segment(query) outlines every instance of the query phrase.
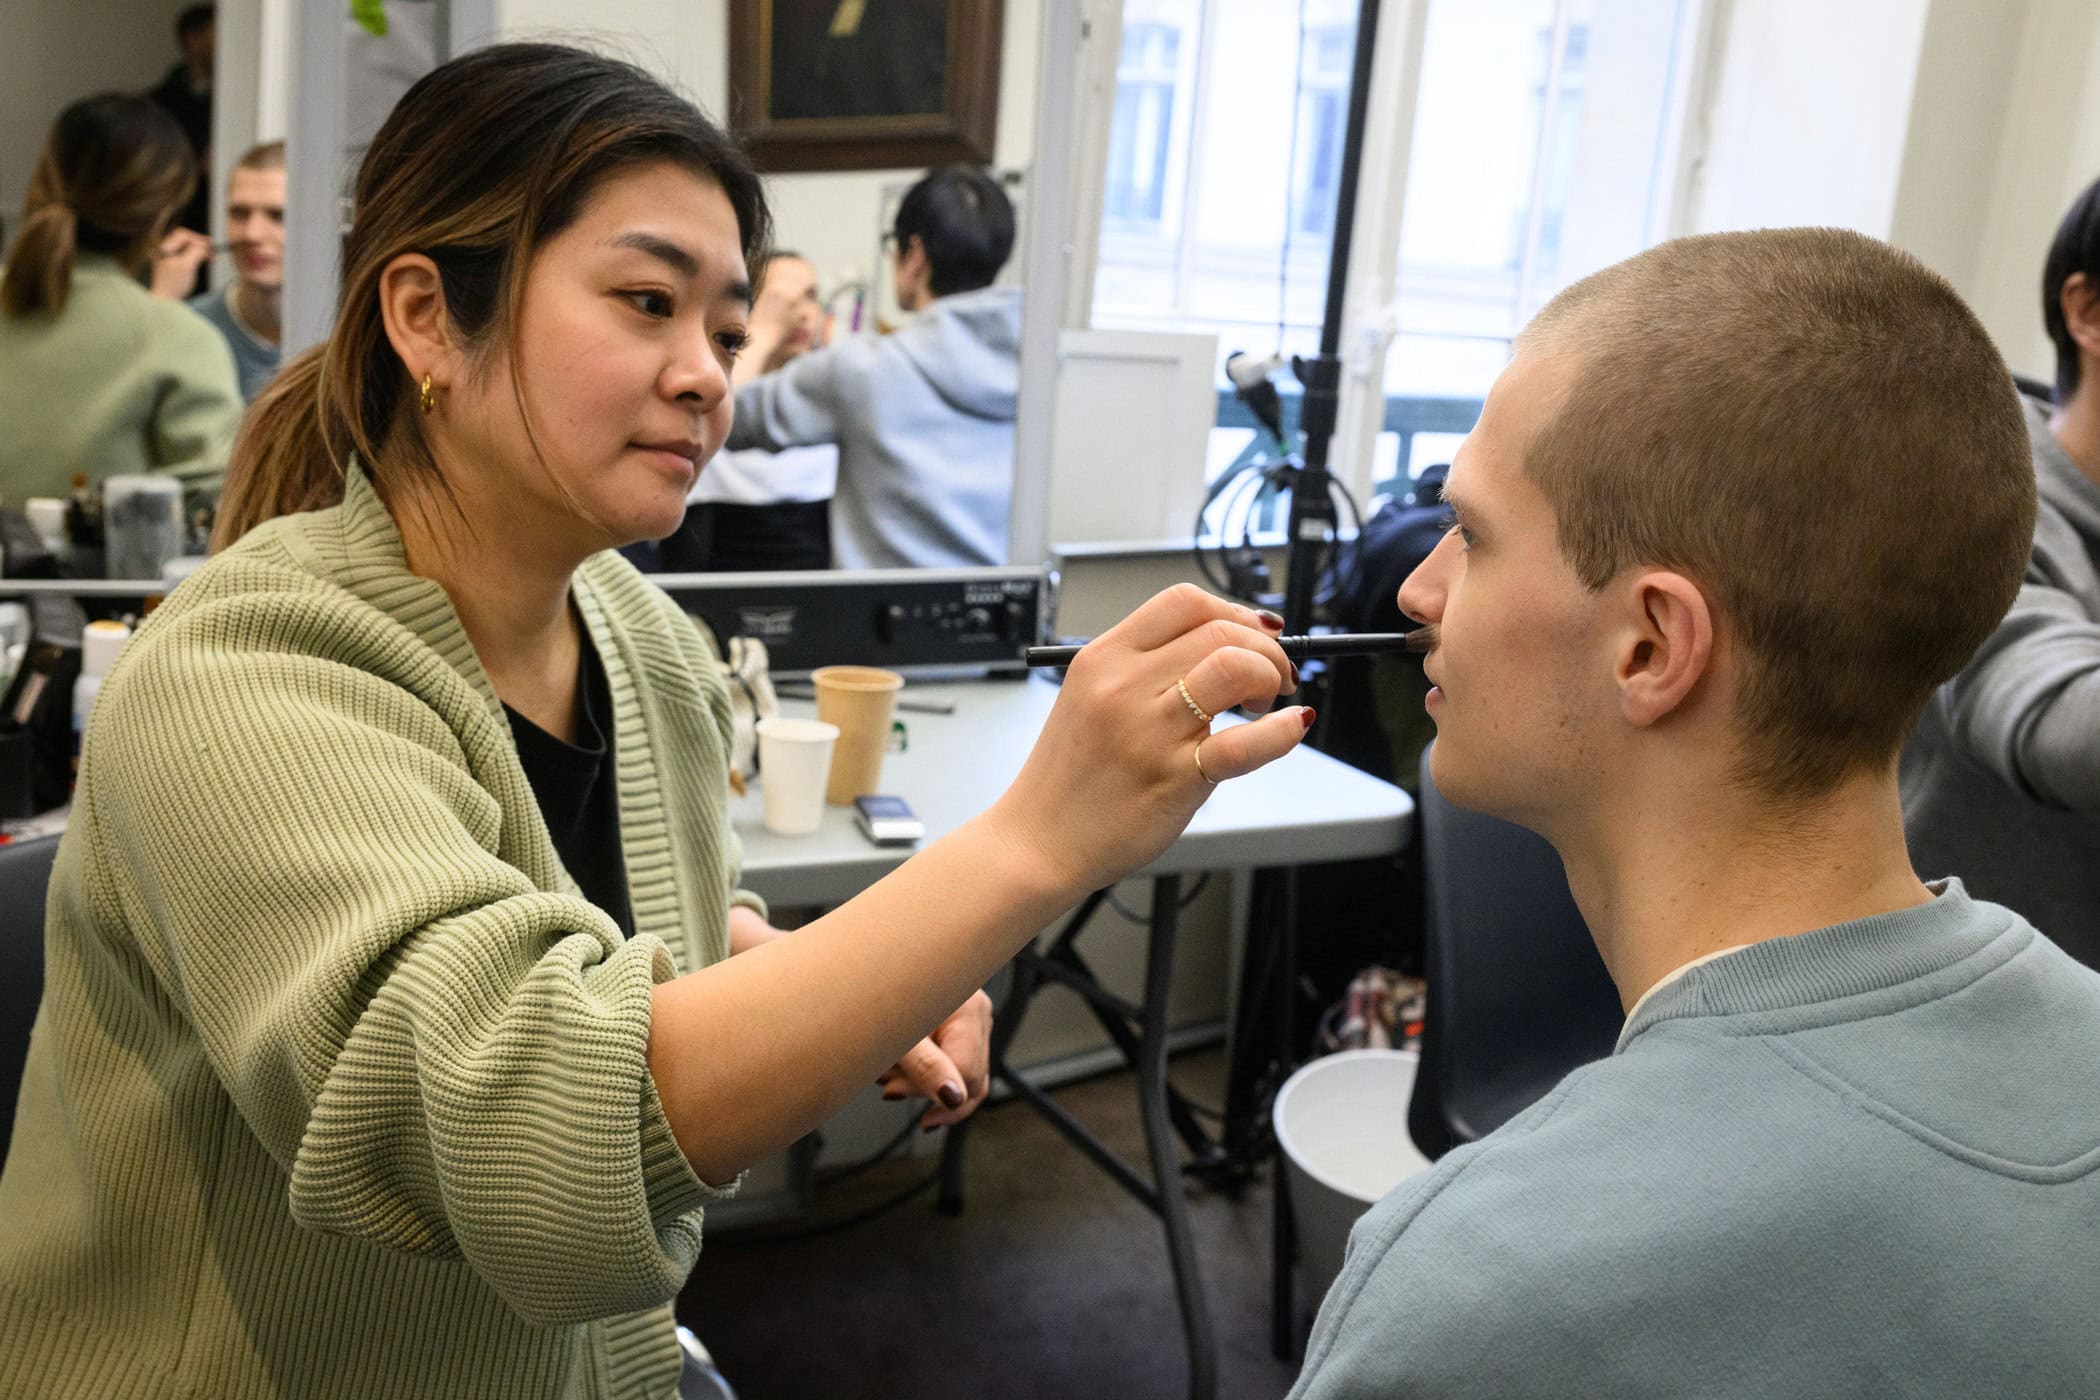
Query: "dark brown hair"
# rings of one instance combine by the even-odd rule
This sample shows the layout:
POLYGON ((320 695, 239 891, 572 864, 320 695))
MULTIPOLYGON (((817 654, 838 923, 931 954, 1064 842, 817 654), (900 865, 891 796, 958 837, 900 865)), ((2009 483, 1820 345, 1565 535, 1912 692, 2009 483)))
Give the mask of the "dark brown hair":
POLYGON ((78 252, 112 255, 129 273, 139 273, 173 217, 194 191, 198 172, 188 141, 172 116, 147 98, 108 93, 79 100, 64 110, 51 130, 30 180, 21 221, 0 286, 0 310, 16 315, 61 313, 69 297, 78 252))
POLYGON ((1704 588, 1745 655, 1745 679, 1736 700, 1742 778, 1775 799, 1814 797, 1859 771, 1886 771, 1934 688, 1956 674, 2004 615, 2019 587, 2031 547, 2036 495, 2027 434, 2011 376, 1984 328, 1947 282, 1911 256, 1856 233, 1828 228, 1713 234, 1664 244, 1576 283, 1550 302, 1518 342, 1572 357, 1576 376, 1565 402, 1525 451, 1526 472, 1554 505, 1561 550, 1591 589, 1633 565, 1678 569, 1704 588))
POLYGON ((2063 216, 2046 256, 2042 280, 2042 303, 2045 327, 2056 351, 2055 403, 2065 404, 2080 388, 2081 370, 2080 350, 2071 333, 2062 305, 2062 290, 2073 274, 2085 276, 2089 290, 2100 291, 2100 181, 2093 182, 2077 198, 2063 216))
POLYGON ((336 321, 326 341, 292 360, 251 407, 234 447, 213 539, 221 549, 267 519, 340 501, 346 461, 354 453, 382 491, 403 473, 437 473, 414 408, 416 389, 385 334, 379 300, 380 274, 399 255, 422 252, 437 265, 448 320, 482 356, 514 335, 526 271, 539 247, 574 221, 599 184, 620 171, 653 162, 671 161, 720 184, 735 213, 747 264, 762 254, 771 230, 761 185, 740 147, 694 105, 630 63, 557 44, 502 44, 477 49, 434 70, 411 86, 377 133, 359 169, 352 227, 344 240, 336 321))

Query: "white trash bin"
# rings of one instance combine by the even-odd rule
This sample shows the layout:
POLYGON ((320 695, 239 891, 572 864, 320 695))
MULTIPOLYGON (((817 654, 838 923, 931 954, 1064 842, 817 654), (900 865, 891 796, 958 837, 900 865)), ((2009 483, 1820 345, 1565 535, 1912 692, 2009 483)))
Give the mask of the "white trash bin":
POLYGON ((1312 1060, 1289 1077, 1274 1102, 1273 1120, 1286 1171, 1298 1247, 1300 1298, 1316 1308, 1340 1271, 1350 1229, 1367 1208, 1408 1178, 1433 1165, 1414 1145, 1407 1131, 1408 1109, 1420 1057, 1414 1051, 1350 1050, 1312 1060))

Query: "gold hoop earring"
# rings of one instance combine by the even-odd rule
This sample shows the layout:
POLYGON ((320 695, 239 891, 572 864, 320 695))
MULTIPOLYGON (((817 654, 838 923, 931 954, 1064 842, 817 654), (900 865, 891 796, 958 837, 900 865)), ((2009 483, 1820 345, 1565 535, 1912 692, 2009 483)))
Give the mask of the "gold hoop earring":
POLYGON ((436 395, 431 374, 426 373, 421 382, 418 400, 420 412, 427 415, 434 411, 436 404, 436 395))

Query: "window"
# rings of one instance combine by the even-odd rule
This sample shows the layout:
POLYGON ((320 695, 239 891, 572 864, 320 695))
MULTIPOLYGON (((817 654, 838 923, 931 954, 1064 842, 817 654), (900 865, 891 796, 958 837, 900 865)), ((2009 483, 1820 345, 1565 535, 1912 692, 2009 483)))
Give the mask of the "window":
POLYGON ((1104 219, 1127 228, 1156 230, 1162 221, 1176 98, 1177 63, 1183 31, 1172 25, 1154 22, 1134 24, 1124 28, 1104 198, 1104 219))
POLYGON ((1293 234, 1311 236, 1323 242, 1331 238, 1336 210, 1353 58, 1353 28, 1328 27, 1306 35, 1299 67, 1299 97, 1297 105, 1297 137, 1292 156, 1293 234))
MULTIPOLYGON (((1430 0, 1395 280, 1398 334, 1385 355, 1386 429, 1375 474, 1391 477, 1440 459, 1470 426, 1518 328, 1561 287, 1664 236, 1685 98, 1689 37, 1701 0, 1430 0)), ((1223 350, 1309 352, 1317 347, 1339 184, 1354 43, 1355 0, 1127 0, 1092 310, 1095 326, 1217 333, 1223 350)), ((1247 428, 1220 428, 1207 469, 1214 475, 1235 460, 1254 436, 1247 428)), ((1237 422, 1229 394, 1220 394, 1224 422, 1237 422)))
POLYGON ((1396 272, 1398 334, 1387 351, 1385 380, 1391 441, 1381 445, 1378 476, 1417 472, 1431 460, 1443 461, 1507 357, 1515 333, 1560 288, 1663 237, 1684 105, 1684 72, 1696 0, 1627 5, 1605 0, 1431 0, 1396 272))
POLYGON ((1227 349, 1272 350, 1281 332, 1294 350, 1314 349, 1325 288, 1327 252, 1337 198, 1357 0, 1126 0, 1095 283, 1093 322, 1097 327, 1215 332, 1227 349), (1164 151, 1149 144, 1158 132, 1167 133, 1164 151))

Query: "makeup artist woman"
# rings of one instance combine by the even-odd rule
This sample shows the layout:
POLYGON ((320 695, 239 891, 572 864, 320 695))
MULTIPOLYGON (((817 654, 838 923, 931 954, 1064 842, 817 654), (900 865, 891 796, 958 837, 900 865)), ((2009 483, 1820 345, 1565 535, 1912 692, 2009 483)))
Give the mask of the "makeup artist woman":
POLYGON ((420 80, 389 118, 362 163, 333 336, 273 381, 236 446, 218 555, 149 620, 102 689, 50 898, 47 983, 0 1195, 0 1386, 9 1396, 670 1396, 681 1368, 668 1305, 700 1253, 703 1208, 750 1163, 815 1126, 928 1033, 982 1094, 984 1014, 972 990, 1061 910, 1169 845, 1210 789, 1291 749, 1309 715, 1293 707, 1206 739, 1176 681, 1207 711, 1272 702, 1289 668, 1258 615, 1185 589, 1157 597, 1081 657, 1019 778, 991 809, 825 919, 778 938, 734 884, 739 852, 725 816, 727 701, 715 663, 689 621, 612 549, 669 533, 731 418, 728 372, 750 310, 746 269, 768 231, 761 189, 741 155, 697 110, 632 67, 560 47, 512 45, 479 49, 420 80))

